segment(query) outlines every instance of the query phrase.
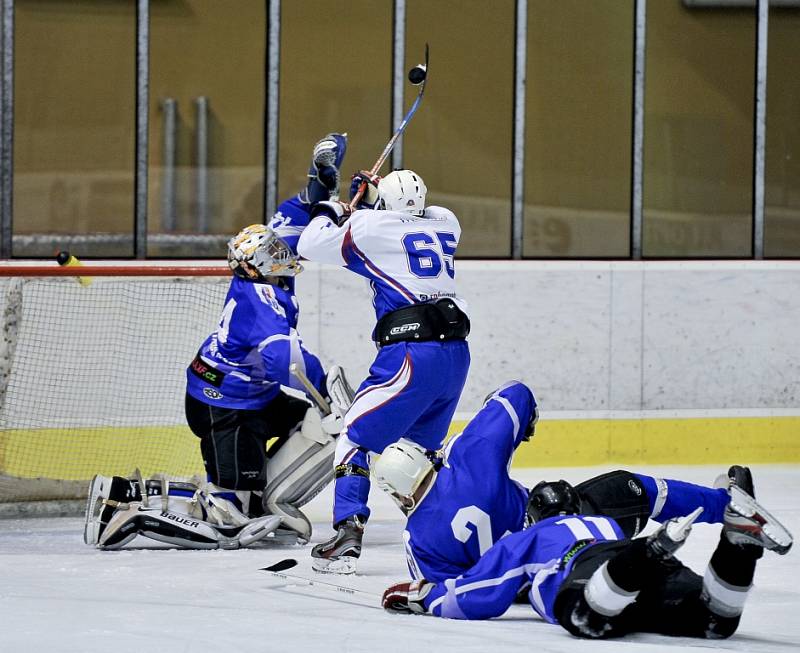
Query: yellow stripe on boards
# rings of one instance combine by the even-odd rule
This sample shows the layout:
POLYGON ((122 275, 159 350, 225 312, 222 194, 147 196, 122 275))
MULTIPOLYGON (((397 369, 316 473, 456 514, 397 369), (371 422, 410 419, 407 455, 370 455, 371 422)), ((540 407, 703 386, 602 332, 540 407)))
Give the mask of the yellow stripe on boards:
MULTIPOLYGON (((621 419, 545 420, 538 423, 533 440, 519 447, 514 458, 514 467, 579 466, 609 463, 668 464, 682 465, 739 462, 748 463, 800 463, 800 417, 738 417, 733 418, 621 419)), ((461 431, 467 423, 462 421, 451 424, 450 433, 461 431)))
POLYGON ((145 476, 161 472, 176 476, 189 476, 205 473, 198 440, 186 426, 108 427, 20 430, 0 431, 0 473, 11 476, 30 478, 51 478, 69 480, 91 479, 94 474, 113 475, 129 475, 137 466, 145 476))
MULTIPOLYGON (((578 466, 604 464, 705 464, 738 462, 747 463, 800 463, 800 417, 739 417, 733 418, 617 419, 540 420, 533 440, 519 447, 514 459, 514 467, 578 466)), ((134 427, 15 430, 0 431, 0 474, 19 477, 82 480, 91 478, 95 474, 126 475, 138 466, 145 476, 160 472, 185 477, 204 473, 199 441, 186 426, 134 427)), ((467 422, 454 421, 449 434, 463 430, 467 422)))

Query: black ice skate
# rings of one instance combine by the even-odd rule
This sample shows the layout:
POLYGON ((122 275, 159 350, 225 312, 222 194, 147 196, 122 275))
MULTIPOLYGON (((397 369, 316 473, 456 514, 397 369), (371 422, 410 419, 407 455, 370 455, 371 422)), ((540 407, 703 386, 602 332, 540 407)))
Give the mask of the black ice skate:
POLYGON ((339 525, 335 536, 328 541, 314 546, 312 550, 312 568, 316 571, 324 573, 347 574, 356 573, 356 562, 360 556, 362 540, 364 531, 364 522, 355 515, 339 525))
POLYGON ((692 525, 703 510, 702 506, 698 508, 688 515, 668 520, 655 532, 647 538, 648 556, 664 560, 669 558, 684 544, 690 533, 692 525))
POLYGON ((754 485, 751 470, 747 467, 738 465, 734 465, 729 468, 727 475, 720 475, 715 484, 716 487, 722 487, 728 489, 735 485, 755 499, 754 485))
POLYGON ((792 536, 786 528, 737 484, 732 484, 729 490, 730 501, 724 515, 723 532, 726 538, 733 544, 742 546, 753 545, 776 552, 781 555, 786 554, 791 548, 793 541, 792 536))

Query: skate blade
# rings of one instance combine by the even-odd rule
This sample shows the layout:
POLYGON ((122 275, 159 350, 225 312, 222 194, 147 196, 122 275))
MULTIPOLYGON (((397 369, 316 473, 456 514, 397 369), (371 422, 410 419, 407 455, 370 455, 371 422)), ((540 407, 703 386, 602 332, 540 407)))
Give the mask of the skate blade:
POLYGON ((358 558, 351 556, 342 556, 333 560, 321 558, 312 558, 312 569, 317 572, 330 574, 345 575, 354 574, 356 570, 356 563, 358 558))
POLYGON ((781 555, 788 553, 793 543, 793 538, 789 531, 775 518, 748 494, 736 486, 731 486, 730 491, 730 508, 736 513, 757 523, 764 535, 769 541, 764 547, 781 555))

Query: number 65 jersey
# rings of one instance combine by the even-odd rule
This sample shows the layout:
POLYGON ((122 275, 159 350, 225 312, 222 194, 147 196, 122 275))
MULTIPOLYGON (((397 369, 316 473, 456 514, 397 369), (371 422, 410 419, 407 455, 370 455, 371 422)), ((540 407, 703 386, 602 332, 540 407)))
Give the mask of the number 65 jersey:
POLYGON ((298 253, 309 260, 342 266, 368 279, 375 295, 373 301, 377 320, 389 312, 414 304, 445 298, 451 299, 466 314, 466 302, 456 293, 454 256, 461 234, 459 222, 453 212, 443 207, 431 206, 426 208, 422 217, 395 211, 364 209, 355 211, 344 225, 339 227, 326 216, 318 216, 306 227, 298 241, 298 253))

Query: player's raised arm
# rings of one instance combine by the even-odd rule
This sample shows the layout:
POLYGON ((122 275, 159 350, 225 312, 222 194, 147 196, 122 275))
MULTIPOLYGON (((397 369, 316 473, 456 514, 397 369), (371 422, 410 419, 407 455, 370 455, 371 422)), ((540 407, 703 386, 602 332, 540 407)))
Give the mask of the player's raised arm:
POLYGON ((533 436, 538 419, 538 406, 532 391, 523 383, 516 381, 508 381, 487 396, 483 406, 462 433, 452 438, 445 449, 445 458, 457 465, 462 458, 473 461, 480 459, 483 465, 505 469, 518 446, 533 436), (481 455, 476 457, 476 450, 481 451, 481 455))
POLYGON ((317 203, 312 209, 311 221, 299 238, 297 244, 297 250, 299 255, 309 260, 340 266, 346 266, 347 262, 342 253, 343 248, 349 233, 349 226, 346 222, 351 215, 349 205, 336 201, 325 201, 317 203))

